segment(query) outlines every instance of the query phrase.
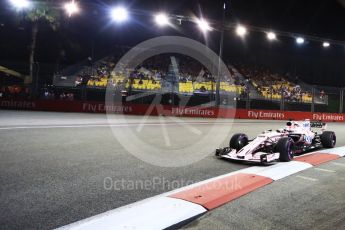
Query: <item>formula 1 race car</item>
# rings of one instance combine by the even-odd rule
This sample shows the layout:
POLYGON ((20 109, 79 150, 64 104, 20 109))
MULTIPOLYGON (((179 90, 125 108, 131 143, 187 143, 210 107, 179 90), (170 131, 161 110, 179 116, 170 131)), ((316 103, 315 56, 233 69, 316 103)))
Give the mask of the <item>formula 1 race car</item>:
POLYGON ((285 162, 291 161, 295 154, 299 154, 311 150, 319 148, 333 148, 336 143, 336 136, 334 132, 330 131, 325 131, 327 124, 320 122, 312 122, 308 119, 303 121, 289 121, 284 128, 275 131, 271 130, 265 131, 252 140, 249 140, 247 135, 240 133, 234 134, 230 140, 229 147, 217 149, 215 155, 220 158, 265 163, 275 161, 277 160, 285 162), (320 129, 320 133, 317 132, 311 128, 320 129))

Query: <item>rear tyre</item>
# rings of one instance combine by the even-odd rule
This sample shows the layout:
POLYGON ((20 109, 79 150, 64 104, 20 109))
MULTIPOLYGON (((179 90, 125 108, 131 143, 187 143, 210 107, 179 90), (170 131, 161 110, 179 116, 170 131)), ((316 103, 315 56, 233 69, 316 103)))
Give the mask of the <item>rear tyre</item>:
POLYGON ((293 149, 294 142, 293 142, 292 138, 288 137, 284 137, 280 139, 279 139, 276 146, 276 149, 280 154, 279 160, 284 162, 288 162, 292 160, 294 156, 293 149))
POLYGON ((321 142, 323 146, 323 147, 327 148, 331 148, 335 147, 336 143, 336 136, 334 132, 330 131, 324 131, 321 135, 321 142))
POLYGON ((236 134, 234 134, 230 140, 230 141, 229 145, 231 149, 236 149, 238 151, 248 144, 248 136, 244 134, 240 133, 236 134))

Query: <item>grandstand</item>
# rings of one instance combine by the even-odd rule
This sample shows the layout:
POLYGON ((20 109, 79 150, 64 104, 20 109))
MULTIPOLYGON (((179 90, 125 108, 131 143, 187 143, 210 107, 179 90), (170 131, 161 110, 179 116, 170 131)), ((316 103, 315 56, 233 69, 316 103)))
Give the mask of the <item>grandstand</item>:
MULTIPOLYGON (((112 61, 105 61, 110 59, 108 58, 104 58, 94 63, 93 68, 95 69, 91 71, 89 66, 82 66, 69 76, 64 78, 73 79, 73 80, 66 80, 65 83, 69 82, 70 86, 76 86, 85 85, 89 88, 101 88, 122 86, 126 89, 148 91, 161 91, 163 83, 167 82, 166 76, 168 75, 168 70, 171 63, 167 57, 174 57, 175 59, 176 53, 175 56, 162 55, 148 59, 141 66, 134 70, 127 70, 128 74, 113 72, 114 64, 112 61)), ((214 79, 207 70, 204 70, 201 64, 194 60, 183 55, 179 55, 178 78, 177 89, 178 93, 191 95, 195 93, 214 93, 216 89, 216 84, 214 79), (200 70, 202 70, 202 74, 200 76, 200 70)), ((220 91, 223 93, 232 93, 240 95, 244 92, 244 87, 240 83, 235 81, 230 75, 228 79, 223 79, 220 83, 220 91)), ((59 82, 55 81, 55 85, 62 86, 59 82)), ((67 71, 61 71, 66 73, 67 71)))
MULTIPOLYGON (((255 98, 264 99, 274 101, 279 101, 283 100, 291 102, 312 103, 313 99, 312 92, 312 86, 305 83, 301 84, 295 83, 288 80, 288 76, 282 74, 276 73, 272 71, 268 68, 261 67, 257 68, 247 65, 241 64, 239 67, 240 72, 246 77, 253 87, 257 92, 256 97, 253 95, 250 97, 255 98)), ((325 104, 327 100, 319 100, 318 98, 314 98, 314 103, 325 104)))
MULTIPOLYGON (((88 65, 80 65, 79 69, 72 68, 62 72, 66 73, 72 69, 74 69, 74 73, 69 72, 71 81, 64 82, 70 82, 70 86, 85 86, 90 89, 104 89, 107 87, 116 87, 132 92, 147 92, 160 93, 171 92, 183 95, 213 95, 216 90, 216 84, 214 76, 197 61, 188 56, 177 54, 161 54, 152 57, 146 60, 139 66, 134 69, 129 69, 125 71, 127 73, 117 73, 113 70, 119 57, 115 55, 110 55, 99 60, 92 64, 92 68, 88 65), (176 82, 168 80, 172 74, 176 75, 176 82)), ((311 104, 313 101, 312 90, 312 86, 302 82, 301 84, 290 81, 288 76, 274 72, 269 69, 262 66, 258 67, 254 67, 247 64, 241 63, 235 66, 229 63, 228 68, 231 76, 222 77, 220 83, 220 93, 224 95, 231 95, 237 97, 249 97, 252 99, 261 99, 274 102, 278 102, 284 100, 290 102, 311 104)), ((327 96, 321 99, 318 95, 314 99, 314 103, 323 104, 327 104, 327 96)))

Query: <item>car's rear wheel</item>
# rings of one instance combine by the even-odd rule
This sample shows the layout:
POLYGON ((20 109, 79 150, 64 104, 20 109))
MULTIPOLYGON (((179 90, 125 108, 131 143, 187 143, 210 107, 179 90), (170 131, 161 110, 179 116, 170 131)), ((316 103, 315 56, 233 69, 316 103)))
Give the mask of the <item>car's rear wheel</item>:
POLYGON ((230 141, 229 145, 231 149, 236 149, 238 151, 248 144, 248 136, 242 133, 237 133, 239 134, 234 134, 230 140, 230 141))
POLYGON ((276 149, 280 154, 279 160, 284 162, 288 162, 292 160, 294 156, 293 148, 294 144, 292 138, 288 137, 284 137, 280 139, 279 139, 276 146, 276 149))
POLYGON ((327 148, 331 148, 335 147, 336 143, 336 136, 334 132, 330 131, 324 131, 321 135, 321 142, 323 146, 323 147, 327 148))

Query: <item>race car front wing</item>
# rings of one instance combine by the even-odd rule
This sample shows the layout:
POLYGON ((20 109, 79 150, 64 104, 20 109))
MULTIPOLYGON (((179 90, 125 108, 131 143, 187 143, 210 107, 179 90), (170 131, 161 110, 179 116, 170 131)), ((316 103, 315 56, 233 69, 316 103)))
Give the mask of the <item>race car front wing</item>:
POLYGON ((216 151, 215 155, 220 158, 235 160, 242 161, 255 162, 262 163, 266 163, 278 160, 280 155, 279 152, 275 153, 255 152, 257 153, 252 154, 248 154, 242 155, 238 154, 237 150, 236 149, 232 149, 229 147, 225 147, 227 148, 222 148, 216 149, 216 151))

